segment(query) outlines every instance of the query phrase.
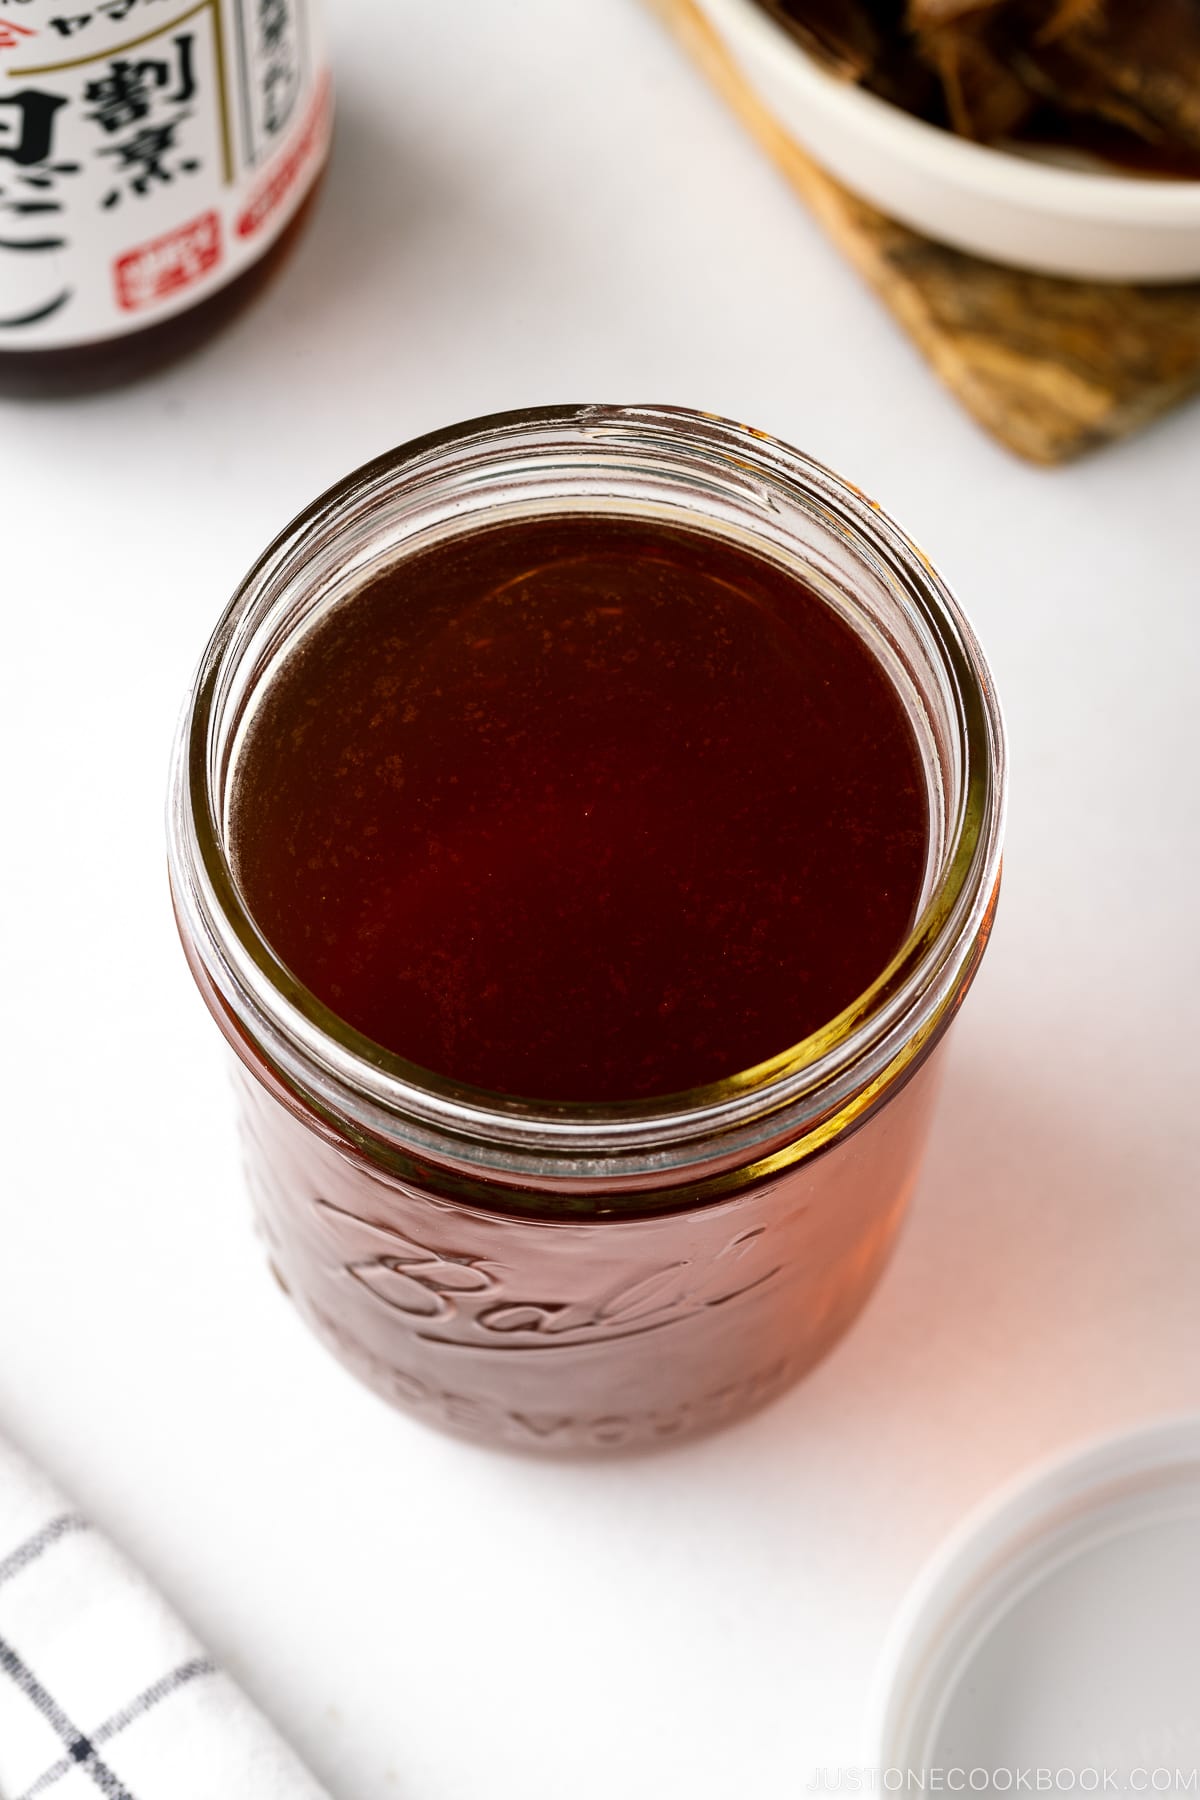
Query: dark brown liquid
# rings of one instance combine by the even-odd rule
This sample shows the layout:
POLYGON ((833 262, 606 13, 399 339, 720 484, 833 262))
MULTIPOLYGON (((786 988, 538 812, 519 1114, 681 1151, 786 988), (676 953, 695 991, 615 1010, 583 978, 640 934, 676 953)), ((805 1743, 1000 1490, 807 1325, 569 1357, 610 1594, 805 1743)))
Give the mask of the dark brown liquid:
POLYGON ((671 1093, 729 1076, 783 1051, 835 1016, 880 974, 912 926, 929 841, 926 791, 917 744, 895 690, 860 637, 817 594, 766 560, 700 532, 594 515, 567 515, 493 527, 416 554, 328 616, 284 665, 253 720, 237 770, 233 827, 234 865, 249 909, 278 955, 321 1000, 362 1033, 432 1072, 495 1091, 542 1099, 610 1101, 671 1093))

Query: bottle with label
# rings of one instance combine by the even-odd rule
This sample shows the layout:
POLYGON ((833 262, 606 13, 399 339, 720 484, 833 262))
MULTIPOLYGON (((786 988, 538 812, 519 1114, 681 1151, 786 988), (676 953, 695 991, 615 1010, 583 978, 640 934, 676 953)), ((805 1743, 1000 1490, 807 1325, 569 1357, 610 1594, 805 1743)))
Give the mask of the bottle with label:
POLYGON ((194 345, 222 324, 250 296, 296 234, 326 157, 330 133, 331 93, 315 0, 0 0, 0 389, 25 393, 94 387, 129 378, 194 345))

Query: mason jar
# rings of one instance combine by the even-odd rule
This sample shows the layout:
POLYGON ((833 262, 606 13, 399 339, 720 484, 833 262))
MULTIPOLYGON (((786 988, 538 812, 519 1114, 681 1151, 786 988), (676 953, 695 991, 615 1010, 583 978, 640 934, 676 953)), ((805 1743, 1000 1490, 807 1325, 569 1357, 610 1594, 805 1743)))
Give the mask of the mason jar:
POLYGON ((490 417, 413 441, 357 471, 317 500, 277 539, 241 585, 207 647, 183 718, 170 779, 169 868, 180 934, 196 982, 233 1055, 248 1181, 275 1276, 313 1329, 345 1364, 386 1398, 454 1431, 516 1448, 572 1452, 665 1444, 737 1417, 780 1393, 836 1343, 872 1291, 890 1254, 918 1174, 947 1034, 986 948, 998 891, 1005 786, 1003 725, 986 663, 964 615, 931 564, 877 505, 803 454, 746 427, 672 407, 548 407, 490 417), (275 674, 313 623, 429 542, 508 520, 584 510, 673 523, 742 545, 799 576, 866 639, 902 702, 919 749, 929 800, 928 850, 915 924, 891 962, 839 1016, 763 1064, 684 1094, 623 1104, 542 1103, 456 1086, 361 1037, 296 980, 254 924, 232 871, 231 812, 247 724, 275 674))

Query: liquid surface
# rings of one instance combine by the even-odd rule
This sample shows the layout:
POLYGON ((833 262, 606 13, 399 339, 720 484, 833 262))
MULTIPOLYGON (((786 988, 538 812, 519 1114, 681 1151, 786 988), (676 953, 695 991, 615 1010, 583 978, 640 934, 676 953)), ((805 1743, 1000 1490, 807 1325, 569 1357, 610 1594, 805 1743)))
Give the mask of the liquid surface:
POLYGON ((248 908, 279 957, 325 1004, 365 1035, 432 1072, 501 1093, 579 1102, 634 1100, 719 1080, 783 1051, 831 1019, 881 973, 914 921, 926 854, 929 820, 918 747, 894 689, 865 644, 815 593, 768 562, 704 534, 642 521, 569 515, 501 525, 417 554, 328 615, 280 670, 253 719, 235 774, 232 859, 248 908))

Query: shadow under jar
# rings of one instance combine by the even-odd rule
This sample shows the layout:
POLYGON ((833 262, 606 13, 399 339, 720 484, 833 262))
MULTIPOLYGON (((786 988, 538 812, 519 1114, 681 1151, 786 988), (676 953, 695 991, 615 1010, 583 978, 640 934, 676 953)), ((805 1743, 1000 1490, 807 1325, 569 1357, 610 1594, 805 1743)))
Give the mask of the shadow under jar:
POLYGON ((980 648, 943 582, 888 517, 820 465, 759 433, 680 409, 586 406, 502 414, 425 438, 378 459, 323 496, 278 539, 244 583, 208 645, 182 726, 172 773, 168 860, 181 937, 197 984, 235 1054, 248 1175, 275 1273, 314 1330, 370 1386, 439 1425, 511 1447, 566 1451, 652 1446, 719 1425, 776 1396, 835 1343, 879 1279, 909 1200, 931 1118, 941 1043, 985 949, 998 889, 1004 796, 1003 727, 980 648), (880 733, 853 749, 824 712, 839 657, 873 683, 880 733), (688 953, 697 888, 710 949, 685 978, 655 988, 655 958, 688 953), (892 864, 873 886, 862 846, 892 821, 909 861, 911 894, 892 864), (343 797, 309 834, 326 723, 348 726, 324 771, 343 797), (799 908, 800 952, 745 895, 799 908), (864 807, 887 731, 903 777, 864 807), (392 871, 382 882, 372 781, 406 796, 382 803, 392 871), (725 703, 751 677, 762 682, 761 725, 725 703), (773 872, 737 859, 777 838, 794 859, 773 872), (739 969, 758 981, 764 1005, 740 1031, 739 969), (612 815, 605 834, 594 830, 598 742, 612 815), (824 818, 810 790, 815 765, 840 797, 824 818), (675 1007, 707 1022, 690 1036, 661 1025, 675 1007), (625 868, 621 834, 650 845, 625 868), (804 678, 786 715, 791 654, 804 678), (676 637, 650 646, 649 612, 676 637), (550 704, 571 666, 567 705, 550 704), (791 780, 787 754, 809 732, 791 780))

